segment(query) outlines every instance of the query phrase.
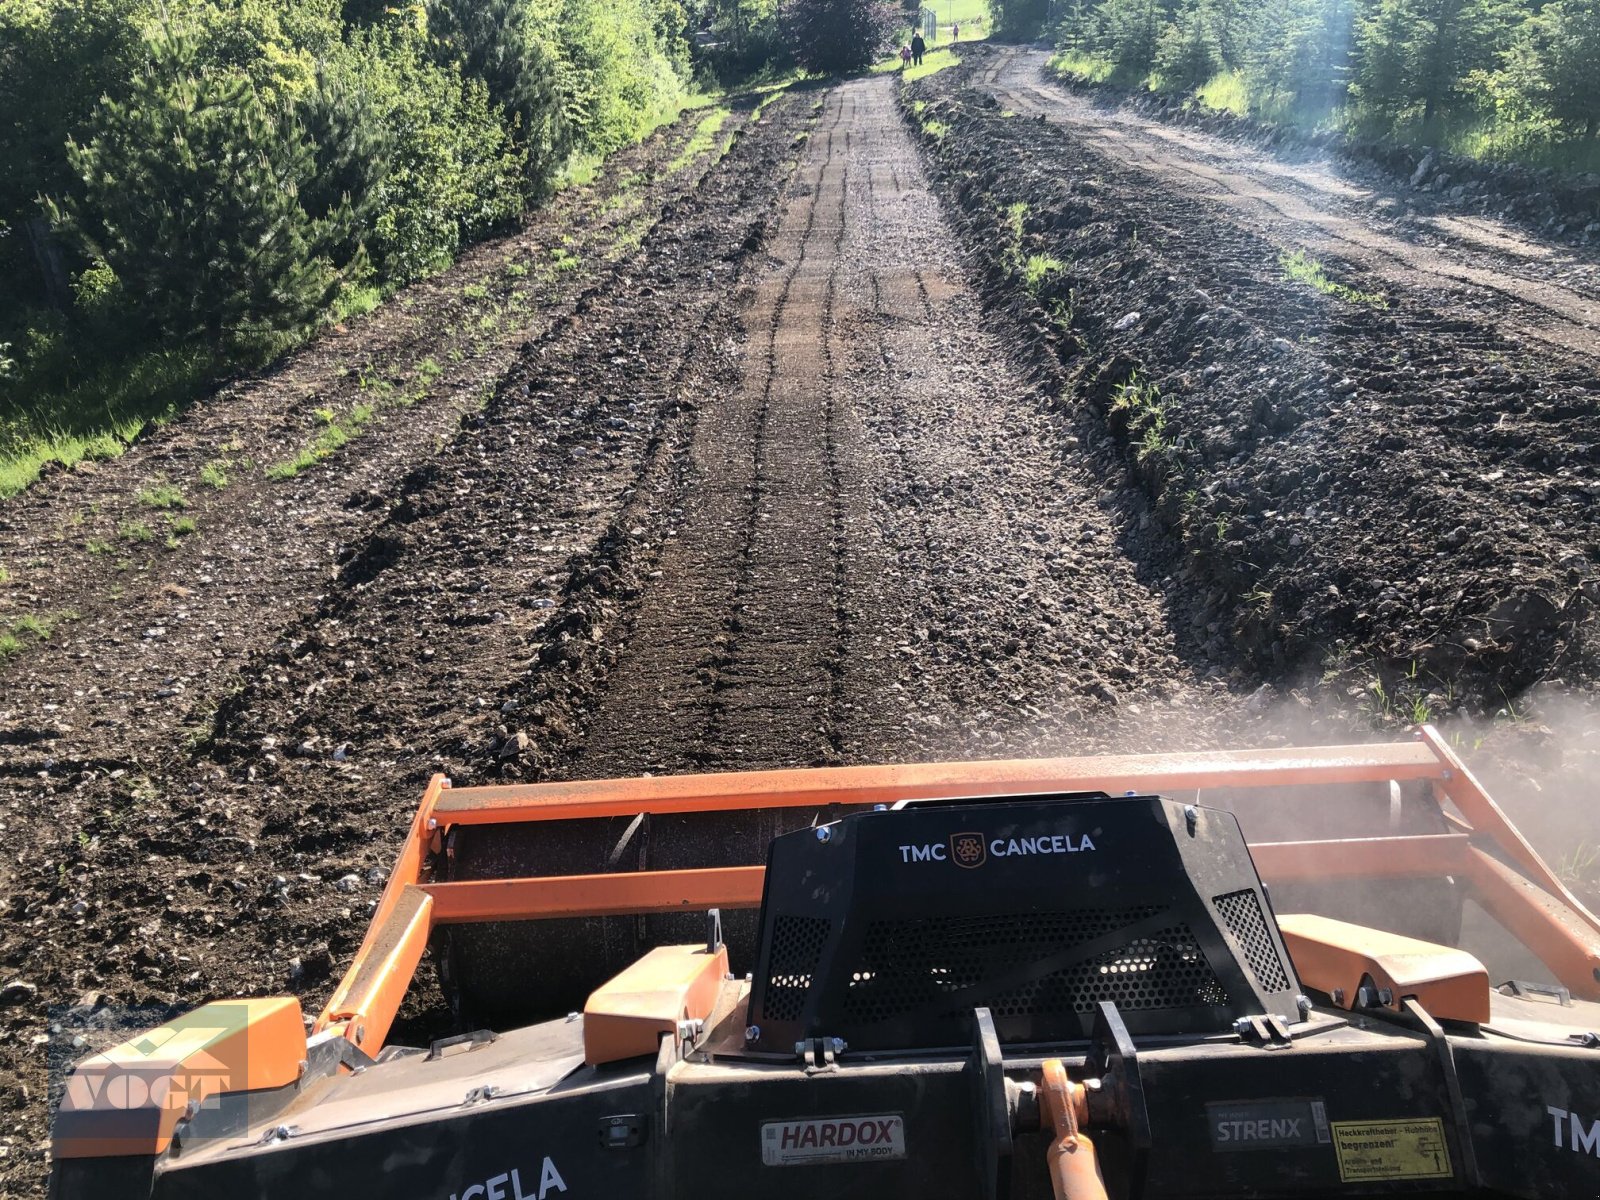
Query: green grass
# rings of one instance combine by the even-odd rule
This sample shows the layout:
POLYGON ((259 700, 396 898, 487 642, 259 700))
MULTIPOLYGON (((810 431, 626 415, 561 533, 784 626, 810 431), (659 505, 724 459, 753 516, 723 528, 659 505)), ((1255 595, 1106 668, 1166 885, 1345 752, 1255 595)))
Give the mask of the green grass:
POLYGON ((959 65, 962 60, 951 49, 930 50, 924 57, 923 63, 905 68, 901 73, 902 81, 909 83, 927 77, 947 68, 959 65))
POLYGON ((182 538, 195 534, 197 527, 197 523, 194 518, 186 517, 169 517, 169 531, 164 543, 168 550, 177 549, 182 538))
POLYGON ((113 553, 117 547, 111 542, 101 538, 89 538, 84 543, 84 550, 93 555, 100 555, 113 553))
POLYGON ((209 351, 189 350, 146 353, 126 362, 107 366, 63 390, 29 393, 26 377, 13 385, 10 394, 0 393, 0 499, 16 494, 35 482, 45 465, 54 462, 69 468, 83 461, 116 458, 149 426, 166 419, 212 375, 219 365, 209 351))
POLYGON ((675 173, 682 170, 703 154, 710 150, 718 135, 733 113, 728 107, 718 106, 701 118, 687 144, 668 166, 667 173, 675 173))
POLYGON ((504 272, 508 278, 519 279, 525 277, 528 273, 528 269, 525 265, 515 262, 510 262, 505 265, 504 272))
POLYGON ((471 284, 462 289, 462 297, 468 301, 477 302, 486 299, 488 295, 488 288, 481 284, 471 284))
POLYGON ((1027 259, 1023 265, 1022 272, 1023 282, 1030 292, 1037 294, 1048 277, 1064 268, 1062 262, 1052 256, 1041 254, 1034 254, 1027 259))
MULTIPOLYGON (((649 114, 635 129, 637 140, 642 141, 663 126, 679 119, 683 114, 715 103, 721 99, 722 93, 718 91, 696 91, 683 94, 649 114)), ((573 154, 556 177, 554 183, 557 190, 589 185, 597 178, 606 160, 606 154, 590 151, 580 151, 573 154)))
POLYGON ((374 311, 383 301, 384 297, 383 290, 376 286, 363 286, 347 287, 335 302, 332 310, 329 315, 329 323, 336 324, 374 311))
POLYGON ((1050 66, 1056 73, 1069 79, 1096 84, 1108 81, 1115 72, 1115 65, 1110 60, 1077 51, 1062 51, 1050 60, 1050 66))
POLYGON ((163 482, 154 485, 140 494, 138 500, 142 505, 159 510, 186 509, 189 505, 189 501, 180 489, 168 483, 163 482))
POLYGON ((0 663, 19 654, 29 647, 49 640, 55 630, 61 623, 78 619, 79 614, 72 610, 62 610, 58 612, 38 615, 26 614, 14 620, 7 627, 0 627, 0 663))
POLYGON ((923 131, 936 140, 943 140, 949 133, 950 127, 947 123, 936 120, 932 120, 922 123, 923 131))
POLYGON ((207 463, 202 467, 198 477, 201 484, 214 490, 224 490, 230 483, 229 469, 231 464, 225 459, 218 459, 207 463))
POLYGON ((564 247, 556 247, 551 250, 552 265, 556 271, 563 272, 576 269, 581 264, 581 256, 564 247))
POLYGON ((1321 263, 1300 250, 1280 255, 1280 263, 1286 279, 1306 285, 1321 293, 1355 304, 1362 304, 1383 308, 1387 308, 1387 299, 1380 293, 1359 291, 1329 278, 1321 263))
POLYGON ((316 417, 321 428, 312 442, 292 458, 268 466, 265 470, 266 478, 276 481, 283 481, 294 477, 323 461, 345 446, 373 416, 375 410, 370 404, 356 404, 341 418, 326 410, 317 410, 316 417))
MULTIPOLYGON (((1126 412, 1129 433, 1138 438, 1136 459, 1141 463, 1172 448, 1174 441, 1167 436, 1167 403, 1156 386, 1141 379, 1137 373, 1113 388, 1111 412, 1126 412)), ((1224 525, 1219 531, 1219 538, 1227 531, 1224 525)))
POLYGON ((119 523, 118 534, 125 540, 137 543, 147 543, 154 540, 155 535, 153 530, 147 522, 136 520, 132 520, 119 523))
POLYGON ((1251 107, 1251 95, 1245 79, 1238 71, 1224 71, 1217 74, 1197 91, 1196 96, 1203 106, 1216 110, 1229 112, 1242 116, 1250 115, 1251 107))

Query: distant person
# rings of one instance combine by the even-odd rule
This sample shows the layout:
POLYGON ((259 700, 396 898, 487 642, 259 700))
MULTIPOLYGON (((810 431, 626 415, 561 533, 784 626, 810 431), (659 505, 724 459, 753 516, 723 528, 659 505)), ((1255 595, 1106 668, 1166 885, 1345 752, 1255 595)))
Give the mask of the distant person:
POLYGON ((912 50, 910 45, 903 45, 900 54, 903 69, 910 65, 912 57, 912 50))
POLYGON ((920 32, 915 34, 910 44, 910 51, 912 59, 915 65, 921 65, 927 48, 926 42, 920 32))
POLYGON ((952 41, 953 43, 959 40, 960 30, 959 22, 952 25, 952 41))

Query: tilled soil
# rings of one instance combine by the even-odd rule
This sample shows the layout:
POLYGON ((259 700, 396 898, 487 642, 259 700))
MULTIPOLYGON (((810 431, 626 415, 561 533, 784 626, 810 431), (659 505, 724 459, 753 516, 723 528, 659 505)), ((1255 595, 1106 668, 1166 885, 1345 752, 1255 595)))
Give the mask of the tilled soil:
MULTIPOLYGON (((84 1053, 46 1030, 58 1006, 194 1005, 214 996, 295 992, 315 1011, 361 936, 399 833, 432 771, 463 782, 1334 739, 1403 719, 1341 692, 1296 687, 1321 640, 1348 660, 1396 661, 1415 602, 1434 576, 1463 591, 1451 619, 1487 621, 1495 603, 1549 595, 1557 615, 1490 621, 1494 649, 1456 663, 1453 678, 1583 677, 1583 618, 1552 520, 1583 553, 1581 417, 1539 407, 1577 402, 1580 370, 1547 342, 1529 359, 1508 334, 1437 314, 1391 279, 1388 309, 1346 312, 1282 279, 1272 244, 1177 192, 1154 191, 1069 129, 1000 114, 965 70, 928 79, 911 94, 949 127, 920 151, 888 78, 857 81, 772 105, 701 178, 658 172, 642 226, 602 270, 537 307, 481 367, 491 392, 452 408, 421 401, 295 480, 228 490, 227 539, 154 554, 148 571, 73 578, 65 526, 84 496, 64 477, 5 511, 3 535, 37 539, 36 601, 82 614, 0 669, 0 769, 14 854, 5 872, 0 1006, 1 1187, 35 1189, 44 1169, 47 1067, 84 1053), (1149 462, 1132 445, 1144 435, 1112 398, 1137 373, 1158 383, 1184 440, 1149 462), (1559 469, 1448 416, 1503 394, 1522 432, 1555 430, 1559 469), (1432 548, 1439 520, 1459 520, 1487 561, 1432 548), (1024 251, 1062 257, 1036 295, 1018 279, 1024 251), (1509 480, 1452 498, 1464 458, 1509 480), (1482 383, 1486 345, 1506 354, 1500 393, 1482 383), (1327 343, 1274 344, 1302 322, 1318 323, 1327 343), (1329 585, 1368 608, 1364 625, 1324 596, 1329 585), (1271 588, 1269 615, 1247 620, 1250 587, 1271 588), (1192 364, 1176 331, 1210 328, 1192 364), (1546 506, 1483 496, 1542 487, 1546 506), (1028 204, 1018 248, 1005 209, 1028 204), (1180 470, 1205 500, 1173 500, 1180 470), (1412 497, 1421 477, 1450 517, 1412 497)), ((267 378, 257 401, 223 396, 89 479, 126 521, 174 446, 219 424, 291 430, 267 378)), ((427 1037, 446 1019, 425 969, 403 1015, 401 1036, 427 1037)), ((603 188, 569 217, 598 257, 616 195, 603 188)), ((1583 773, 1585 711, 1565 707, 1566 776, 1583 773)), ((1511 740, 1540 748, 1545 727, 1524 720, 1511 740)), ((680 129, 642 162, 665 163, 688 133, 680 129)))
POLYGON ((994 282, 1047 325, 1064 374, 1063 406, 1116 443, 1185 556, 1181 568, 1202 599, 1192 617, 1214 653, 1238 649, 1255 669, 1275 679, 1325 674, 1344 686, 1349 667, 1374 672, 1392 695, 1401 677, 1431 716, 1469 702, 1497 706, 1537 682, 1592 679, 1600 546, 1594 514, 1600 494, 1600 391, 1591 282, 1544 308, 1524 294, 1552 295, 1526 258, 1503 248, 1526 237, 1507 227, 1424 254, 1410 247, 1417 225, 1386 223, 1383 195, 1340 195, 1273 170, 1215 161, 1224 152, 1193 133, 1176 143, 1038 81, 1042 55, 1008 49, 973 53, 964 67, 918 84, 923 119, 952 127, 936 151, 977 243, 986 245, 994 282), (1284 255, 1312 247, 1335 293, 1289 279, 1284 255), (1037 254, 1055 264, 1019 299, 1021 263, 1037 254))

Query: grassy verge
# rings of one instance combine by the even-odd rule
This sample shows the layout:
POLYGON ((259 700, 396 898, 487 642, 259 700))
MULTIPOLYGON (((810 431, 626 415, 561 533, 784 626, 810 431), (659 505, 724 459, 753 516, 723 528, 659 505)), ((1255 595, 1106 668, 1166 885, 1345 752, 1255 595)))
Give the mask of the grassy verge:
POLYGON ((204 350, 150 351, 124 363, 111 365, 65 390, 26 396, 19 386, 13 394, 0 396, 0 499, 16 494, 31 484, 49 462, 71 467, 81 461, 114 458, 146 429, 167 419, 215 376, 222 365, 214 355, 204 350))
POLYGON ((668 166, 669 173, 675 173, 685 168, 702 154, 709 150, 732 113, 730 109, 719 105, 702 117, 690 139, 679 154, 668 166))

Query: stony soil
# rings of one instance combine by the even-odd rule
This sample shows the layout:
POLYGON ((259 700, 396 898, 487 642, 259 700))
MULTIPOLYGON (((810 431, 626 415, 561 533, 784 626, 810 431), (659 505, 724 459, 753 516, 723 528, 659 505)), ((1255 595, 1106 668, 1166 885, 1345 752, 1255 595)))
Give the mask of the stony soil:
MULTIPOLYGON (((747 124, 716 162, 667 172, 689 131, 674 130, 522 235, 543 253, 571 235, 586 266, 559 273, 456 364, 466 287, 506 275, 502 263, 415 297, 412 321, 387 308, 278 372, 217 397, 94 474, 59 476, 0 511, 8 613, 77 612, 0 668, 0 779, 13 851, 0 879, 0 1067, 0 1189, 35 1190, 43 1174, 50 1064, 83 1052, 47 1030, 61 1006, 192 1005, 216 996, 295 992, 314 1010, 360 938, 399 833, 432 771, 465 783, 832 763, 1346 739, 1404 725, 1396 696, 1430 702, 1500 784, 1537 777, 1545 802, 1593 774, 1596 721, 1578 700, 1522 692, 1535 680, 1580 689, 1590 676, 1594 367, 1577 352, 1438 301, 1461 283, 1440 278, 1423 291, 1326 253, 1328 272, 1389 306, 1350 305, 1283 279, 1277 242, 1249 214, 1119 159, 1038 96, 1047 121, 1005 116, 994 59, 980 52, 903 97, 926 107, 903 121, 892 78, 793 94, 747 124), (405 395, 426 356, 446 369, 409 407, 383 404, 359 438, 292 480, 265 480, 258 470, 316 434, 313 408, 359 403, 361 365, 413 341, 388 378, 405 395), (82 549, 133 520, 166 521, 138 498, 162 478, 183 485, 199 527, 172 550, 121 541, 111 556, 82 549), (1114 405, 1134 375, 1159 387, 1173 445, 1140 455, 1151 416, 1114 405), (204 491, 195 475, 218 456, 257 461, 225 489, 204 491), (1032 292, 1017 273, 1028 254, 1063 260, 1032 292), (1521 719, 1491 723, 1480 714, 1486 696, 1521 719), (635 214, 622 239, 605 223, 622 206, 635 214), (1005 209, 1026 203, 1020 248, 1005 209)), ((426 971, 403 1016, 403 1037, 440 1029, 442 1009, 426 971)), ((1539 836, 1570 849, 1587 825, 1525 802, 1539 836)))
POLYGON ((1370 671, 1393 693, 1403 675, 1435 716, 1463 702, 1496 705, 1539 682, 1592 679, 1600 540, 1593 514, 1600 495, 1600 290, 1592 257, 1572 268, 1559 305, 1516 229, 1494 228, 1452 241, 1438 221, 1393 217, 1389 198, 1237 161, 1196 133, 1171 142, 1135 118, 1125 124, 1039 79, 1043 55, 1009 49, 975 53, 964 67, 918 84, 921 119, 951 126, 935 152, 1001 290, 1028 256, 1045 255, 1062 264, 1012 301, 1035 313, 1061 361, 1063 408, 1115 443, 1184 555, 1211 653, 1238 649, 1257 670, 1276 679, 1370 671), (1329 295, 1287 277, 1284 255, 1309 250, 1342 293, 1329 295))

